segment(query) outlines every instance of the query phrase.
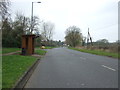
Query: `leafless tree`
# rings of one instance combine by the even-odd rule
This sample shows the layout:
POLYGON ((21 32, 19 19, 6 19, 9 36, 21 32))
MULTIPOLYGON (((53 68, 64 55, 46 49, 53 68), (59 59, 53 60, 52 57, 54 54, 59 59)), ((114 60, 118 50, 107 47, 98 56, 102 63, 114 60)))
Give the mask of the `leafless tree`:
POLYGON ((2 22, 4 19, 9 17, 10 15, 10 11, 9 13, 10 8, 9 10, 10 5, 10 1, 8 0, 1 0, 0 3, 0 18, 2 22))
POLYGON ((52 39, 54 32, 54 24, 50 22, 44 22, 43 25, 42 35, 46 41, 48 41, 52 40, 52 39))
POLYGON ((33 34, 34 31, 34 33, 38 32, 40 23, 40 19, 36 16, 33 17, 33 21, 32 26, 33 29, 31 29, 31 21, 29 17, 23 16, 25 15, 19 12, 17 12, 16 15, 14 23, 14 27, 15 25, 20 26, 23 28, 21 28, 24 32, 24 34, 33 34))
POLYGON ((32 27, 30 28, 32 28, 30 32, 32 35, 33 32, 37 32, 39 30, 39 26, 41 22, 40 21, 39 17, 35 16, 34 15, 32 23, 32 27))
POLYGON ((13 30, 17 30, 17 31, 20 30, 22 32, 24 33, 22 34, 27 34, 25 33, 30 32, 30 18, 29 17, 25 17, 24 14, 23 14, 19 12, 18 13, 17 11, 16 16, 13 23, 13 30), (18 29, 18 28, 19 28, 19 29, 18 29))

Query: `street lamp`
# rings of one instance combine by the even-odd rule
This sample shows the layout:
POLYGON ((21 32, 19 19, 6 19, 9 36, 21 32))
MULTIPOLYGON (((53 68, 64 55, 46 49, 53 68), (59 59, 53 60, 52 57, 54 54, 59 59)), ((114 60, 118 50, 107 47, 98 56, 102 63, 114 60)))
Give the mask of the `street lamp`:
POLYGON ((31 33, 32 35, 33 27, 33 3, 42 3, 40 2, 32 2, 32 9, 31 20, 31 33))

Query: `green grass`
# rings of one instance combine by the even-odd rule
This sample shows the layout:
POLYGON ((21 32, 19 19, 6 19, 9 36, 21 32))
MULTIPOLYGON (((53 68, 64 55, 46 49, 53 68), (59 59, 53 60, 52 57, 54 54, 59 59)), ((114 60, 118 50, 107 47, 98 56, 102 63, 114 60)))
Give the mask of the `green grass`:
POLYGON ((13 52, 20 51, 22 49, 20 48, 2 48, 2 54, 13 52))
POLYGON ((41 49, 37 49, 36 48, 35 53, 41 55, 45 55, 47 51, 41 49))
MULTIPOLYGON (((0 90, 2 87, 2 56, 0 56, 0 90)), ((0 54, 2 54, 2 48, 0 46, 0 54)))
POLYGON ((0 56, 0 90, 2 87, 2 56, 0 56))
POLYGON ((94 54, 99 55, 112 57, 116 58, 120 58, 120 54, 119 56, 118 53, 112 53, 98 50, 94 50, 82 49, 75 48, 69 47, 69 49, 71 49, 83 52, 94 54))
POLYGON ((0 70, 0 90, 1 90, 2 86, 2 70, 0 70))
MULTIPOLYGON (((52 49, 56 47, 45 46, 45 49, 52 49)), ((35 48, 40 49, 42 47, 37 47, 35 48)))
POLYGON ((45 49, 52 49, 56 47, 54 47, 46 46, 45 49))
POLYGON ((2 48, 0 46, 0 54, 2 54, 2 48))
POLYGON ((11 88, 15 85, 16 81, 20 78, 29 67, 33 65, 32 64, 37 60, 35 57, 29 56, 13 55, 8 55, 10 56, 3 56, 2 59, 2 87, 5 88, 11 88))

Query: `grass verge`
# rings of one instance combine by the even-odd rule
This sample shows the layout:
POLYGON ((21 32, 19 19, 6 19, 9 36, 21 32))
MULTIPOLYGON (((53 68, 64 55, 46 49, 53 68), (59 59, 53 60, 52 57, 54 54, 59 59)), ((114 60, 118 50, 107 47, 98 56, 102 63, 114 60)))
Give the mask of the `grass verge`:
POLYGON ((52 49, 57 47, 54 47, 46 46, 45 49, 52 49))
POLYGON ((16 81, 20 78, 29 67, 33 65, 33 64, 37 59, 35 57, 29 56, 13 55, 8 55, 10 56, 2 56, 2 88, 11 88, 15 85, 16 81))
POLYGON ((2 54, 2 48, 0 48, 0 54, 2 54))
MULTIPOLYGON (((51 49, 56 48, 56 47, 45 46, 45 49, 51 49)), ((35 47, 38 49, 39 48, 40 49, 42 47, 35 47)))
POLYGON ((45 55, 47 51, 39 49, 37 49, 36 48, 35 53, 41 55, 45 55))
POLYGON ((96 50, 91 50, 85 49, 81 49, 69 47, 69 49, 71 49, 83 52, 94 54, 99 55, 112 57, 116 58, 120 58, 120 54, 119 56, 118 53, 113 53, 107 52, 96 50))
POLYGON ((20 48, 2 48, 2 54, 13 52, 20 51, 22 49, 20 48))
POLYGON ((0 56, 0 90, 2 89, 2 56, 0 56))
MULTIPOLYGON (((7 56, 2 56, 2 87, 5 88, 13 88, 13 87, 15 84, 18 79, 19 81, 19 79, 26 71, 27 70, 32 66, 37 59, 36 57, 30 56, 14 55, 9 55, 7 56)), ((20 50, 19 48, 4 48, 3 50, 4 52, 2 53, 7 53, 20 50)), ((37 49, 36 48, 35 53, 42 55, 46 55, 45 54, 47 51, 39 49, 37 49)))

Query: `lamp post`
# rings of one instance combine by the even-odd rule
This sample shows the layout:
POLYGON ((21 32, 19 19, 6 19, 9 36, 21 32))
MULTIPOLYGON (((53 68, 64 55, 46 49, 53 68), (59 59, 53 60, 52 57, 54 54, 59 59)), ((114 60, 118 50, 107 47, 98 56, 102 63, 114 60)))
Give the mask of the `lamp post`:
POLYGON ((33 27, 33 3, 42 3, 40 2, 32 2, 32 9, 31 20, 31 33, 32 35, 33 27))

